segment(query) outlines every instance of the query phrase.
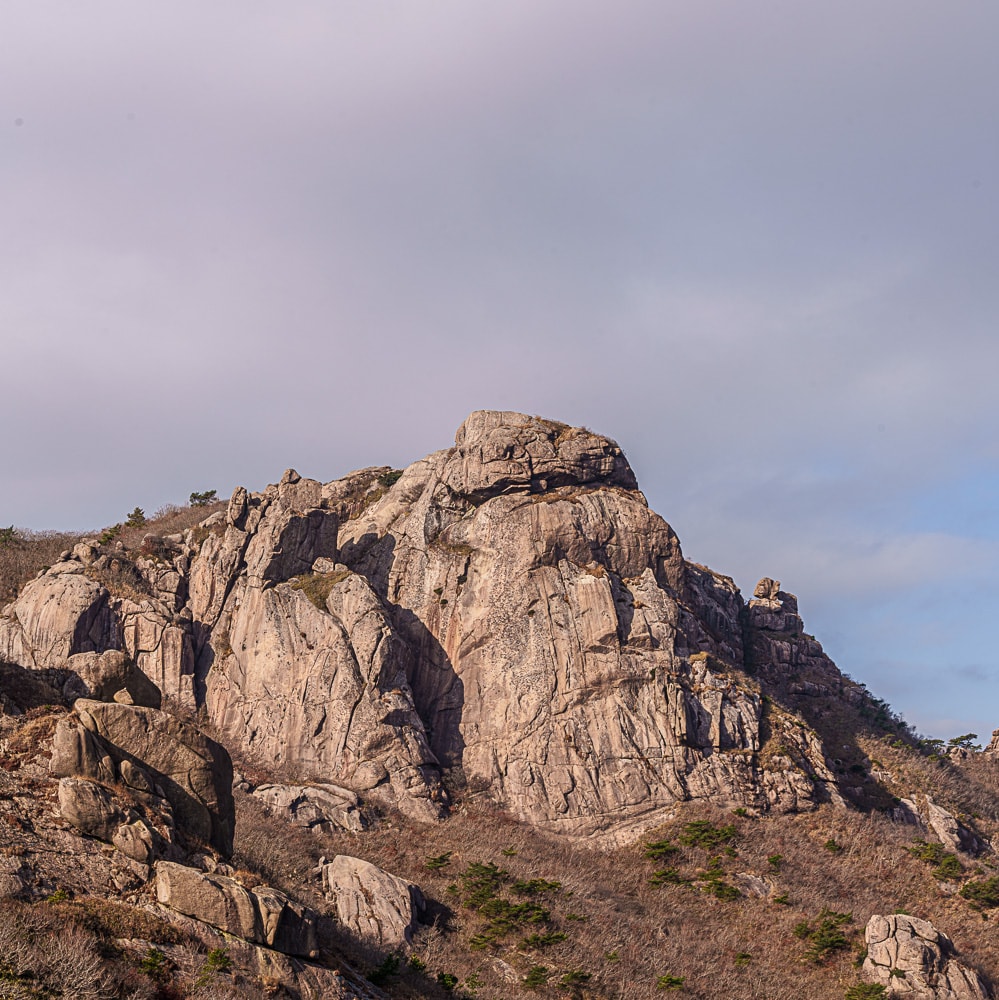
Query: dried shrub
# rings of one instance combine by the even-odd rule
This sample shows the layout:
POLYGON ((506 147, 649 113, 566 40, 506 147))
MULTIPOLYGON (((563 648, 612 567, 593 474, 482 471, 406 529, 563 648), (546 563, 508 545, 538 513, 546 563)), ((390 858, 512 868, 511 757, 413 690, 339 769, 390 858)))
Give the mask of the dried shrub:
POLYGON ((326 602, 334 587, 351 575, 349 570, 344 569, 324 574, 320 573, 311 573, 299 575, 289 582, 292 589, 302 591, 316 608, 322 611, 327 611, 326 602))
POLYGON ((43 531, 37 532, 12 527, 0 529, 0 607, 14 599, 23 585, 34 577, 43 569, 56 563, 61 553, 72 548, 83 536, 74 532, 43 531))

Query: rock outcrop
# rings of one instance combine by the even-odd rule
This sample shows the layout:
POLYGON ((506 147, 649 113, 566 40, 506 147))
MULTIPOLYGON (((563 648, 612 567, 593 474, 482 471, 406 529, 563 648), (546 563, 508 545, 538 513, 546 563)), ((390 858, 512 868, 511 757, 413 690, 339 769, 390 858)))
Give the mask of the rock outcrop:
POLYGON ((282 817, 294 825, 303 827, 315 833, 330 834, 339 829, 356 833, 362 831, 366 825, 356 793, 336 785, 326 784, 303 786, 299 785, 265 784, 252 789, 252 795, 264 803, 271 813, 282 817))
POLYGON ((409 676, 415 699, 439 761, 527 821, 567 834, 626 836, 661 820, 677 800, 702 797, 750 808, 804 808, 836 794, 815 735, 789 713, 782 719, 779 746, 763 747, 764 710, 758 683, 745 670, 741 599, 731 580, 685 562, 675 533, 650 510, 615 442, 520 413, 474 414, 458 431, 455 447, 414 464, 382 495, 340 529, 340 559, 370 582, 391 610, 391 622, 415 652, 409 676))
POLYGON ((976 972, 956 960, 954 949, 950 940, 927 921, 906 915, 896 914, 887 916, 873 915, 867 924, 865 935, 868 952, 862 967, 865 974, 874 982, 884 987, 888 996, 912 997, 921 1000, 986 1000, 990 995, 976 972))
POLYGON ((266 887, 247 889, 235 880, 226 876, 204 873, 184 865, 161 861, 156 864, 156 899, 165 906, 252 943, 266 946, 284 954, 313 957, 317 954, 316 927, 319 916, 316 912, 294 901, 278 890, 266 887))
POLYGON ((685 560, 674 531, 648 505, 618 444, 590 431, 512 412, 474 412, 458 430, 453 447, 416 462, 403 472, 373 468, 325 485, 291 471, 259 494, 237 487, 226 507, 183 535, 145 536, 137 553, 89 540, 31 583, 0 619, 0 655, 33 670, 66 670, 66 693, 151 703, 122 672, 132 663, 170 699, 205 711, 227 740, 272 762, 293 765, 310 783, 338 785, 375 804, 427 821, 442 817, 448 805, 447 787, 485 789, 495 802, 524 820, 568 836, 624 839, 663 820, 677 801, 700 798, 757 811, 795 811, 843 798, 819 736, 795 709, 794 699, 849 686, 803 627, 795 598, 765 577, 747 606, 731 579, 685 560))
POLYGON ((991 845, 958 820, 952 813, 936 803, 930 795, 921 795, 911 798, 902 798, 892 812, 896 821, 918 826, 949 850, 962 852, 972 856, 977 856, 991 850, 991 845))

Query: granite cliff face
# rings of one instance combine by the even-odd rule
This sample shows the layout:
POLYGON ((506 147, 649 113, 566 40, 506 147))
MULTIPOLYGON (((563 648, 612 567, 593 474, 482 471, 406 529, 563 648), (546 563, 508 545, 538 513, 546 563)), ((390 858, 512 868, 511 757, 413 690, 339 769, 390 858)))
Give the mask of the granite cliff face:
POLYGON ((70 657, 121 649, 164 694, 192 708, 202 706, 227 739, 272 761, 298 764, 311 778, 348 787, 368 800, 428 821, 446 814, 449 787, 481 789, 516 817, 565 835, 621 840, 661 821, 678 801, 703 798, 755 811, 795 811, 842 798, 818 736, 785 699, 784 675, 804 667, 842 689, 845 683, 814 640, 804 635, 794 598, 765 578, 748 606, 730 579, 685 560, 675 532, 648 505, 618 444, 591 432, 516 412, 474 412, 458 430, 453 447, 419 460, 401 473, 373 468, 324 485, 291 472, 259 494, 237 488, 227 508, 182 535, 145 538, 138 558, 97 542, 84 542, 27 586, 0 619, 0 658, 36 670, 73 673, 70 657))

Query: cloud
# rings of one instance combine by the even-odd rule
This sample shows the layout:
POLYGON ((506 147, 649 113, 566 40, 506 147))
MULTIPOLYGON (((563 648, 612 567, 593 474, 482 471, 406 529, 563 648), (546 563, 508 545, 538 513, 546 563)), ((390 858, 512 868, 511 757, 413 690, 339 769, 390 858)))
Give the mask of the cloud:
MULTIPOLYGON (((866 605, 921 591, 934 571, 965 596, 995 569, 998 528, 990 499, 999 469, 993 372, 999 369, 996 162, 992 99, 999 82, 992 46, 999 9, 889 0, 875 9, 852 0, 827 8, 773 1, 758 6, 517 0, 501 5, 371 3, 176 3, 150 10, 113 0, 94 8, 12 2, 0 46, 0 209, 4 214, 0 411, 7 427, 0 522, 35 527, 103 524, 204 488, 261 487, 290 465, 324 480, 371 462, 401 465, 450 442, 456 425, 475 407, 515 408, 588 425, 620 440, 653 504, 675 525, 689 555, 736 574, 745 587, 762 574, 783 576, 809 608, 838 608, 837 634, 866 627, 866 605)), ((957 597, 938 594, 935 615, 952 616, 957 597)), ((898 630, 918 626, 889 609, 898 630)))

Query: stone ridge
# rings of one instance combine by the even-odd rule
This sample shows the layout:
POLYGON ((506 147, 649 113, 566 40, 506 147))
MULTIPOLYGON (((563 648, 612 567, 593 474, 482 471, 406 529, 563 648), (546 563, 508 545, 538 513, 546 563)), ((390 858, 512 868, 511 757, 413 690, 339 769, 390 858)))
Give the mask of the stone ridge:
POLYGON ((0 656, 30 669, 67 672, 68 690, 81 690, 69 657, 120 650, 170 698, 204 711, 228 742, 273 763, 292 763, 308 777, 427 822, 446 814, 450 790, 478 789, 520 819, 564 836, 621 841, 663 821, 678 801, 701 798, 757 812, 802 810, 843 799, 818 735, 795 710, 787 675, 803 673, 816 688, 845 691, 850 687, 802 626, 794 597, 766 578, 747 606, 731 579, 685 560, 676 533, 647 503, 618 444, 590 431, 519 413, 476 411, 458 429, 454 447, 431 454, 400 472, 371 468, 325 485, 290 471, 260 493, 237 487, 227 507, 184 534, 146 538, 139 554, 87 541, 30 584, 0 616, 0 656))

